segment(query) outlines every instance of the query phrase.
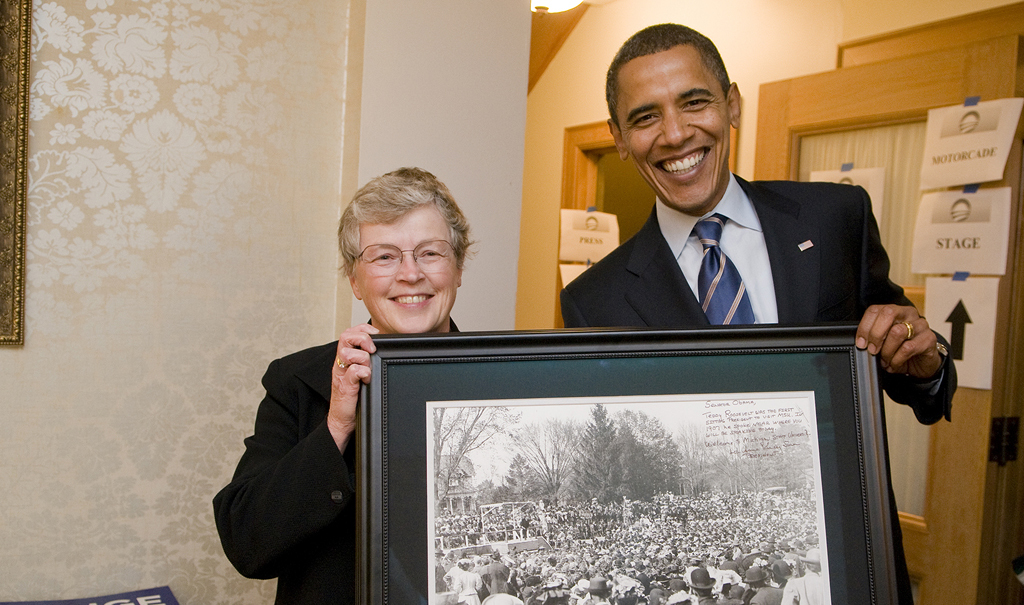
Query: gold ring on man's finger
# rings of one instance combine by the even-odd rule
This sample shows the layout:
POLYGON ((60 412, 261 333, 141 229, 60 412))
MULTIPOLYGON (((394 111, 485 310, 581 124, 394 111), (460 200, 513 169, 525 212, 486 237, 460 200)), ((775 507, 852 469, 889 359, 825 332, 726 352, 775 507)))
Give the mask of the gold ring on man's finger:
POLYGON ((905 340, 909 340, 913 338, 914 332, 913 326, 910 322, 904 321, 903 324, 907 329, 907 335, 905 340))
POLYGON ((336 362, 338 366, 339 367, 343 369, 347 366, 346 365, 342 360, 341 361, 340 356, 336 358, 336 362))

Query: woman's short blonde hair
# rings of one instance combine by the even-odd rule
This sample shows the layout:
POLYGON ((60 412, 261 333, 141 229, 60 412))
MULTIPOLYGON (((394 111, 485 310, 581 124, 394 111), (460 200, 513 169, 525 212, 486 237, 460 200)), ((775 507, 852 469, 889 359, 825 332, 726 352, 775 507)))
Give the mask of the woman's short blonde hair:
POLYGON ((450 241, 455 253, 457 269, 462 269, 472 243, 468 221, 456 203, 446 185, 429 172, 416 167, 405 167, 372 179, 357 192, 341 217, 338 233, 340 251, 342 256, 342 269, 349 278, 354 274, 355 262, 361 252, 359 227, 365 224, 392 224, 414 210, 426 205, 433 205, 448 225, 450 241))

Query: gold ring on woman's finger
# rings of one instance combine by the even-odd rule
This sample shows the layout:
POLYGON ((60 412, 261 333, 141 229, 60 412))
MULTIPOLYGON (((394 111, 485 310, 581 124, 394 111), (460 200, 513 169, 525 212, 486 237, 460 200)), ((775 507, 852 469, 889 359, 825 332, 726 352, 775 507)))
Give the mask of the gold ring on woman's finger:
POLYGON ((913 326, 910 322, 904 321, 903 324, 907 329, 907 335, 905 340, 909 340, 913 338, 914 332, 913 326))

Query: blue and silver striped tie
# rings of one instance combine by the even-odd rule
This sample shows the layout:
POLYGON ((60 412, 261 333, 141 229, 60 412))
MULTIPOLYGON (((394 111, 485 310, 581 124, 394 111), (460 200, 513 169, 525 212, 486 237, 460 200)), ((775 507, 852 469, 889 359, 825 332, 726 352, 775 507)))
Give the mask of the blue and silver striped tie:
POLYGON ((737 269, 720 248, 719 243, 724 223, 728 219, 719 213, 698 222, 694 229, 704 249, 698 280, 698 292, 701 305, 711 324, 718 325, 743 324, 754 324, 754 317, 748 294, 737 269))

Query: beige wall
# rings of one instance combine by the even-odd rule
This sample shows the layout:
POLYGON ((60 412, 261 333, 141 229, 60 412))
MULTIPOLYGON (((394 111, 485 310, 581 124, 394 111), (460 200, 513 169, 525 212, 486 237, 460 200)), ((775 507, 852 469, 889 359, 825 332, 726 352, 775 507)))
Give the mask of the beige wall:
POLYGON ((634 32, 650 24, 673 21, 692 26, 714 40, 743 96, 743 109, 737 154, 737 173, 750 179, 753 171, 759 86, 763 83, 834 69, 838 43, 1010 3, 1012 0, 975 1, 967 5, 950 0, 915 0, 899 3, 865 0, 725 0, 711 4, 682 3, 675 0, 614 0, 609 3, 590 7, 530 94, 528 102, 516 322, 518 329, 551 328, 557 303, 555 282, 563 139, 565 127, 607 119, 603 93, 605 71, 618 46, 634 32))
MULTIPOLYGON (((436 0, 375 0, 367 3, 365 52, 359 152, 359 183, 401 165, 418 165, 435 173, 449 188, 470 222, 473 239, 478 242, 467 266, 452 316, 462 330, 511 330, 514 324, 520 202, 522 193, 523 131, 525 121, 530 13, 524 1, 436 0)), ((368 315, 361 303, 353 305, 352 323, 363 323, 368 315)))
POLYGON ((271 358, 333 337, 337 259, 333 226, 339 214, 342 121, 347 2, 296 0, 277 2, 61 0, 36 4, 33 19, 25 346, 0 350, 0 601, 86 597, 169 584, 182 603, 268 602, 274 586, 242 579, 223 556, 213 524, 211 497, 229 479, 262 394, 259 379, 271 358))
POLYGON ((272 358, 333 339, 351 316, 347 283, 338 279, 335 229, 345 197, 369 177, 405 164, 424 164, 449 182, 473 222, 482 251, 469 266, 458 301, 474 301, 466 323, 478 328, 512 327, 530 15, 523 5, 464 0, 303 0, 159 0, 52 0, 35 4, 33 37, 25 346, 0 348, 0 601, 89 597, 168 584, 182 604, 272 603, 274 583, 243 579, 226 561, 213 525, 211 498, 230 478, 263 393, 259 380, 272 358))
POLYGON ((911 27, 931 22, 955 17, 1015 3, 1020 0, 971 0, 967 2, 960 0, 914 0, 907 2, 892 2, 885 0, 841 0, 843 22, 842 41, 850 41, 911 27))

